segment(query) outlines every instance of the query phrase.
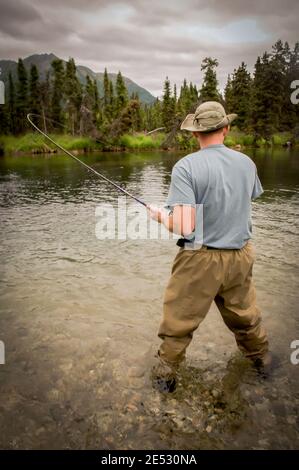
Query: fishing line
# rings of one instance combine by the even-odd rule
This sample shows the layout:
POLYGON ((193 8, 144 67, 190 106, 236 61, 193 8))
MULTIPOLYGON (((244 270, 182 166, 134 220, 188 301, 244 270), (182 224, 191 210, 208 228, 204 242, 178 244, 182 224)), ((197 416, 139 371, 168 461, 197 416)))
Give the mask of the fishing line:
MULTIPOLYGON (((44 117, 40 115, 32 113, 27 114, 27 118, 31 125, 42 135, 62 151, 69 156, 85 167, 90 171, 108 183, 112 185, 120 191, 144 206, 147 207, 146 203, 135 196, 102 174, 98 172, 93 168, 89 166, 63 147, 52 139, 49 135, 44 132, 32 121, 31 117, 35 116, 43 119, 44 117)), ((46 118, 46 120, 53 120, 46 118)))

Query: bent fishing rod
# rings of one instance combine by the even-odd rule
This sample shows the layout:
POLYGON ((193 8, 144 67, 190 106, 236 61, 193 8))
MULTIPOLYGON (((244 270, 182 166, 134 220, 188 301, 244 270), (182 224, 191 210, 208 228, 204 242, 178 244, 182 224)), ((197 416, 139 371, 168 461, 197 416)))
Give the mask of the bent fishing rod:
POLYGON ((148 206, 146 203, 135 196, 102 174, 98 172, 93 168, 88 165, 74 155, 52 139, 49 135, 44 132, 32 121, 31 117, 35 116, 36 117, 42 117, 42 116, 32 113, 27 114, 27 118, 31 125, 42 135, 62 151, 76 161, 85 167, 99 177, 108 183, 112 185, 120 191, 144 206, 147 208, 148 206))

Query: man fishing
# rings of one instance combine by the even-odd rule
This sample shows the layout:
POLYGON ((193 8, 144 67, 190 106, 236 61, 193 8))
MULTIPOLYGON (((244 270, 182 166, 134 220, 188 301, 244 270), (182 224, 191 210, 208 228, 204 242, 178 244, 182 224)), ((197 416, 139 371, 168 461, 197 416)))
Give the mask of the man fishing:
POLYGON ((227 115, 222 105, 218 102, 210 101, 202 104, 197 108, 195 114, 188 114, 180 128, 192 132, 201 149, 179 160, 173 168, 166 209, 149 206, 150 217, 165 225, 167 229, 183 236, 178 242, 180 249, 174 261, 171 276, 165 292, 163 311, 163 317, 158 334, 162 341, 158 354, 158 363, 153 372, 156 385, 162 390, 171 392, 175 389, 177 368, 184 359, 186 350, 192 339, 193 334, 207 314, 214 300, 227 327, 234 333, 237 345, 243 354, 259 369, 270 367, 271 355, 268 351, 267 335, 262 323, 260 311, 256 304, 256 295, 252 277, 252 273, 255 256, 253 247, 250 239, 252 235, 251 218, 251 200, 261 195, 263 191, 255 165, 248 156, 228 148, 223 143, 236 114, 227 115), (202 246, 198 248, 195 237, 201 229, 202 246), (202 207, 202 225, 197 219, 198 207, 202 207))

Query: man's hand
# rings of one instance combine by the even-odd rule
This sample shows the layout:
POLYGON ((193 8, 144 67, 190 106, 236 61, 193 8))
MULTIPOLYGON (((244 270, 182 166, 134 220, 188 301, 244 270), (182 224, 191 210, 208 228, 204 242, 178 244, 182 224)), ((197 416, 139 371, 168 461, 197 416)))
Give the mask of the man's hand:
POLYGON ((160 208, 157 206, 151 204, 147 206, 147 208, 149 212, 150 217, 160 223, 163 223, 163 218, 165 217, 166 211, 162 208, 160 208))

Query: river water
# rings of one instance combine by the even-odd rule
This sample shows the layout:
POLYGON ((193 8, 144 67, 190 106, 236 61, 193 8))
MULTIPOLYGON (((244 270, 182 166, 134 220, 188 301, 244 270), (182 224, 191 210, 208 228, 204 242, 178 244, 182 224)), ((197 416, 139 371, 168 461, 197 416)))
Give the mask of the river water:
MULTIPOLYGON (((272 349, 279 358, 280 364, 269 379, 258 377, 238 352, 232 334, 228 331, 214 305, 196 333, 188 352, 188 360, 181 372, 176 393, 163 395, 151 387, 150 371, 159 342, 157 331, 161 314, 163 293, 177 248, 173 240, 101 240, 96 237, 96 207, 108 202, 115 208, 120 194, 67 157, 63 155, 7 157, 0 158, 1 280, 0 340, 5 344, 5 365, 0 365, 0 448, 211 449, 293 449, 299 447, 299 366, 291 363, 291 342, 299 339, 298 310, 298 238, 299 150, 249 151, 256 164, 265 192, 253 205, 254 239, 257 251, 255 278, 259 303, 269 335, 272 349)), ((167 194, 172 166, 181 155, 167 152, 152 153, 98 154, 79 157, 146 201, 162 204, 167 194)))

